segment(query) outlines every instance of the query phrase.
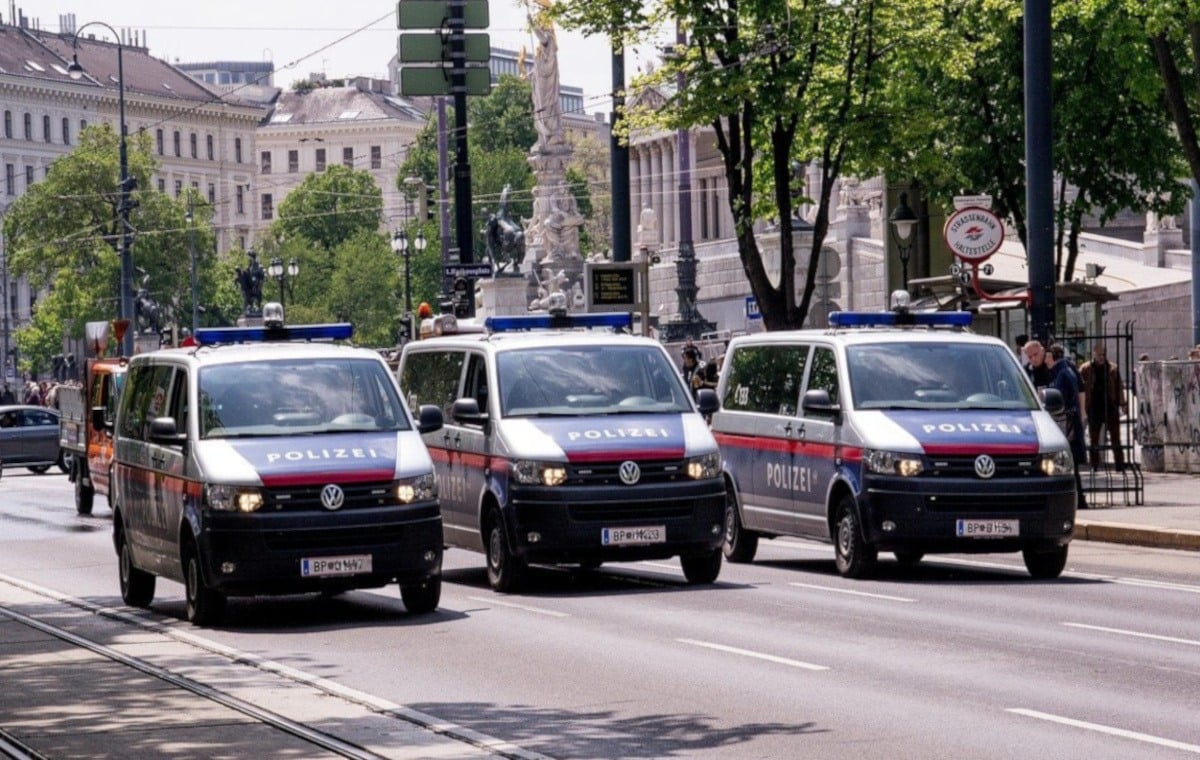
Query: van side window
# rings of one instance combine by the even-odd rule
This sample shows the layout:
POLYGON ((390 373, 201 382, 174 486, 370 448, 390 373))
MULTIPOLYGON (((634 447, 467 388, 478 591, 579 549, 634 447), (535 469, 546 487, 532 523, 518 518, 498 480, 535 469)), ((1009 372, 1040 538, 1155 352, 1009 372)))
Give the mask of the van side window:
POLYGON ((415 352, 406 359, 400 380, 410 408, 415 410, 424 404, 434 404, 441 408, 448 420, 453 403, 458 397, 458 389, 466 357, 463 351, 443 351, 415 352))
POLYGON ((175 373, 175 377, 171 393, 171 407, 168 415, 175 420, 177 432, 182 433, 187 431, 188 410, 188 385, 186 372, 179 371, 175 373))
POLYGON ((808 345, 764 345, 740 347, 733 353, 729 378, 722 405, 725 409, 791 416, 796 415, 800 384, 803 378, 809 350, 808 345))
POLYGON ((488 406, 489 391, 485 357, 481 355, 471 355, 469 361, 467 372, 467 383, 463 396, 473 398, 478 402, 479 408, 482 412, 487 412, 488 406))
POLYGON ((119 421, 120 427, 120 436, 128 438, 139 438, 152 390, 154 367, 144 366, 130 370, 127 386, 124 412, 119 421))
POLYGON ((807 388, 809 390, 827 390, 832 403, 839 403, 839 384, 835 354, 832 349, 825 347, 816 347, 813 354, 811 371, 807 388))

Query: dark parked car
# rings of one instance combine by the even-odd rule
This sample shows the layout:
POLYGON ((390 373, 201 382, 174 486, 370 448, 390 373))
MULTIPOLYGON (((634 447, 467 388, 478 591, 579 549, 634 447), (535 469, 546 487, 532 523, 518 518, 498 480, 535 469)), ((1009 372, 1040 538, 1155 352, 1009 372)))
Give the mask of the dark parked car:
POLYGON ((55 410, 37 406, 12 405, 0 407, 0 468, 26 467, 37 474, 45 473, 52 466, 64 467, 59 446, 59 413, 55 410))

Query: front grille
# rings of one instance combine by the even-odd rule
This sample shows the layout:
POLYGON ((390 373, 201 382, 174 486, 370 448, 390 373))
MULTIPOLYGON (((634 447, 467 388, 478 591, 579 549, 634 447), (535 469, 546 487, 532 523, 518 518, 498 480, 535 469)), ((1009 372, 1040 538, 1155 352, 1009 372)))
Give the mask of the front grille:
MULTIPOLYGON (((621 462, 591 463, 568 465, 567 484, 574 485, 603 486, 608 485, 623 485, 618 473, 621 462)), ((690 480, 686 473, 686 460, 675 460, 637 461, 640 470, 639 484, 665 483, 690 480)))
POLYGON ((1012 512, 1027 513, 1040 512, 1046 509, 1045 497, 1009 493, 1005 494, 934 495, 923 497, 927 512, 968 513, 1012 512))
MULTIPOLYGON (((327 510, 322 506, 320 496, 325 484, 286 488, 265 488, 263 512, 326 512, 327 510)), ((370 483, 339 484, 345 496, 341 511, 392 505, 396 504, 395 485, 390 481, 370 483)))
POLYGON ((671 500, 662 502, 654 502, 632 503, 628 502, 575 504, 568 507, 568 517, 573 522, 591 522, 612 524, 623 521, 687 519, 696 513, 696 502, 692 500, 682 502, 671 500))
MULTIPOLYGON (((995 474, 988 480, 1035 477, 1042 475, 1037 455, 992 455, 996 468, 995 474)), ((930 466, 924 473, 931 477, 943 477, 979 479, 975 472, 975 456, 932 456, 928 458, 930 466)))
POLYGON ((265 533, 264 540, 269 550, 276 551, 298 551, 349 550, 364 547, 398 544, 404 539, 407 528, 403 526, 366 526, 354 528, 324 528, 317 530, 270 531, 265 533))

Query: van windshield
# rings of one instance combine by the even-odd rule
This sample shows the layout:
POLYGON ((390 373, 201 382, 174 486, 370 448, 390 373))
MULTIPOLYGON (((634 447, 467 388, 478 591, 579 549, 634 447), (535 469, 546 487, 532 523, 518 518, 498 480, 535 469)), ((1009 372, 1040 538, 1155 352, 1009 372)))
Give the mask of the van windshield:
POLYGON ((853 404, 855 409, 921 409, 932 408, 1024 410, 1038 408, 1038 403, 1024 376, 1024 371, 1008 349, 998 345, 946 342, 889 342, 885 344, 852 345, 846 349, 853 404))
POLYGON ((659 348, 648 346, 609 346, 542 347, 502 352, 497 355, 498 381, 502 417, 536 416, 591 416, 602 414, 681 413, 692 411, 691 398, 676 368, 659 348))
POLYGON ((263 361, 209 366, 199 370, 200 438, 221 438, 408 430, 411 424, 385 365, 369 359, 324 358, 263 361))

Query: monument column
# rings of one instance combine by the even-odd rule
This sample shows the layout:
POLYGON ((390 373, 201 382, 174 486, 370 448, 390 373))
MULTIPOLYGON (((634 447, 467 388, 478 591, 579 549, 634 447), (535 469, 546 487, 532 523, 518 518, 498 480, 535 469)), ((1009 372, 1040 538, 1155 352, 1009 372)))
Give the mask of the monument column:
POLYGON ((664 214, 663 193, 664 185, 663 156, 661 146, 657 140, 650 144, 652 180, 651 184, 652 206, 659 221, 659 241, 661 245, 664 214))
POLYGON ((678 228, 678 202, 679 198, 677 191, 679 177, 674 144, 667 138, 663 141, 664 167, 664 205, 665 223, 663 227, 664 231, 664 244, 671 243, 678 243, 679 239, 678 228))

